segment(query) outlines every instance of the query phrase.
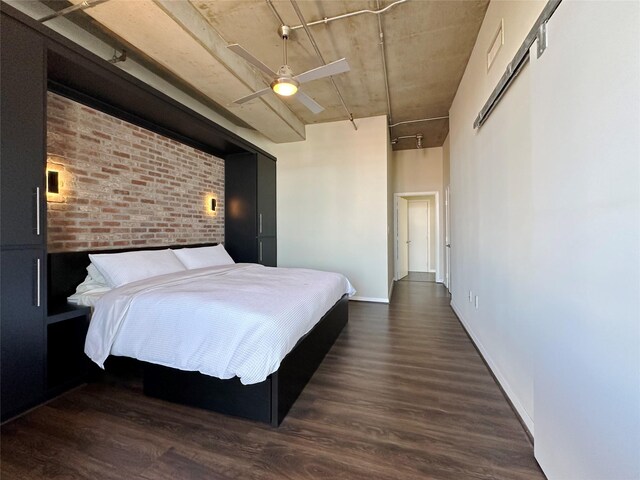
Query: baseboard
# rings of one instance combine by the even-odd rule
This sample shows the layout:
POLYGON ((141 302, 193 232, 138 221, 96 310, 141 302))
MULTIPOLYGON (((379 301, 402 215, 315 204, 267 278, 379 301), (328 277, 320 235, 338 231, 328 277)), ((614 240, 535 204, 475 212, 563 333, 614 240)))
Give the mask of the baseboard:
POLYGON ((472 330, 468 321, 466 321, 461 313, 461 309, 456 306, 454 301, 452 300, 450 305, 467 334, 470 338, 504 394, 526 431, 533 444, 534 430, 534 424, 533 420, 526 411, 506 379, 490 356, 488 352, 472 330))
POLYGON ((355 301, 367 302, 382 303, 389 303, 389 299, 388 298, 368 297, 355 296, 350 298, 350 300, 355 301))
POLYGON ((442 278, 436 278, 436 283, 440 283, 444 284, 444 279, 442 278))
POLYGON ((390 301, 395 283, 395 278, 391 283, 388 294, 388 297, 389 301, 390 301))

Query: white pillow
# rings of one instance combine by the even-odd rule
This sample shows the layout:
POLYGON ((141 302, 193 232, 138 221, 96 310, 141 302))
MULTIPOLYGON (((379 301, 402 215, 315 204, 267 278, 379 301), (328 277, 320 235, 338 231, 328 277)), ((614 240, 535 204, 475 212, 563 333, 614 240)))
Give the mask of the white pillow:
POLYGON ((217 246, 189 248, 186 248, 174 250, 175 254, 185 267, 189 270, 214 266, 227 265, 234 264, 234 261, 225 250, 223 245, 215 245, 217 246))
POLYGON ((90 254, 89 258, 106 280, 108 285, 115 288, 125 284, 161 275, 185 270, 186 269, 170 249, 162 250, 148 250, 106 254, 90 254))
POLYGON ((112 289, 105 283, 96 281, 91 274, 88 274, 84 281, 76 287, 76 292, 67 299, 71 303, 93 307, 99 298, 112 289))
POLYGON ((108 286, 108 282, 92 262, 87 268, 88 277, 87 280, 90 280, 99 285, 108 286))

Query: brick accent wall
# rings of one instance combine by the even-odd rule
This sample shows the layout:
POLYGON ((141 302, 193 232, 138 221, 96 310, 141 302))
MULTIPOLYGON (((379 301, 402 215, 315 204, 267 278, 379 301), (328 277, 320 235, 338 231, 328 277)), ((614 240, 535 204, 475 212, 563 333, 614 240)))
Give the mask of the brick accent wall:
POLYGON ((48 169, 59 171, 60 194, 48 194, 48 250, 54 252, 212 242, 224 242, 224 161, 218 158, 49 92, 48 97, 48 120, 47 127, 48 169), (217 200, 216 213, 210 211, 211 197, 217 200))

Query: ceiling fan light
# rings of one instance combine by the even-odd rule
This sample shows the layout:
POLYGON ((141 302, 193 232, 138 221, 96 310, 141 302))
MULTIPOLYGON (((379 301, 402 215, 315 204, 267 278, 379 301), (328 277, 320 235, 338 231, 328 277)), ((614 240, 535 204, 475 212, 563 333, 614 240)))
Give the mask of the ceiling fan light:
POLYGON ((282 77, 275 80, 271 85, 271 87, 275 93, 281 96, 292 96, 297 92, 299 83, 295 80, 291 78, 282 77))

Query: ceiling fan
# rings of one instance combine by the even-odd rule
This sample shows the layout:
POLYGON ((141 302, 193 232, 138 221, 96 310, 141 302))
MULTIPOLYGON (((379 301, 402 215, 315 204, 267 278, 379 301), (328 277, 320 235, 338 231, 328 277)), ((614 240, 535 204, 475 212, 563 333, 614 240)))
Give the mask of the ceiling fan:
POLYGON ((233 103, 242 104, 272 91, 281 96, 293 96, 315 114, 324 110, 324 108, 307 95, 299 90, 299 85, 308 82, 350 71, 350 66, 345 58, 332 62, 328 64, 305 72, 295 76, 287 61, 287 43, 291 31, 290 27, 284 25, 279 27, 278 32, 283 40, 283 64, 276 73, 238 44, 229 45, 228 48, 268 75, 273 79, 269 87, 255 92, 234 101, 233 103))

